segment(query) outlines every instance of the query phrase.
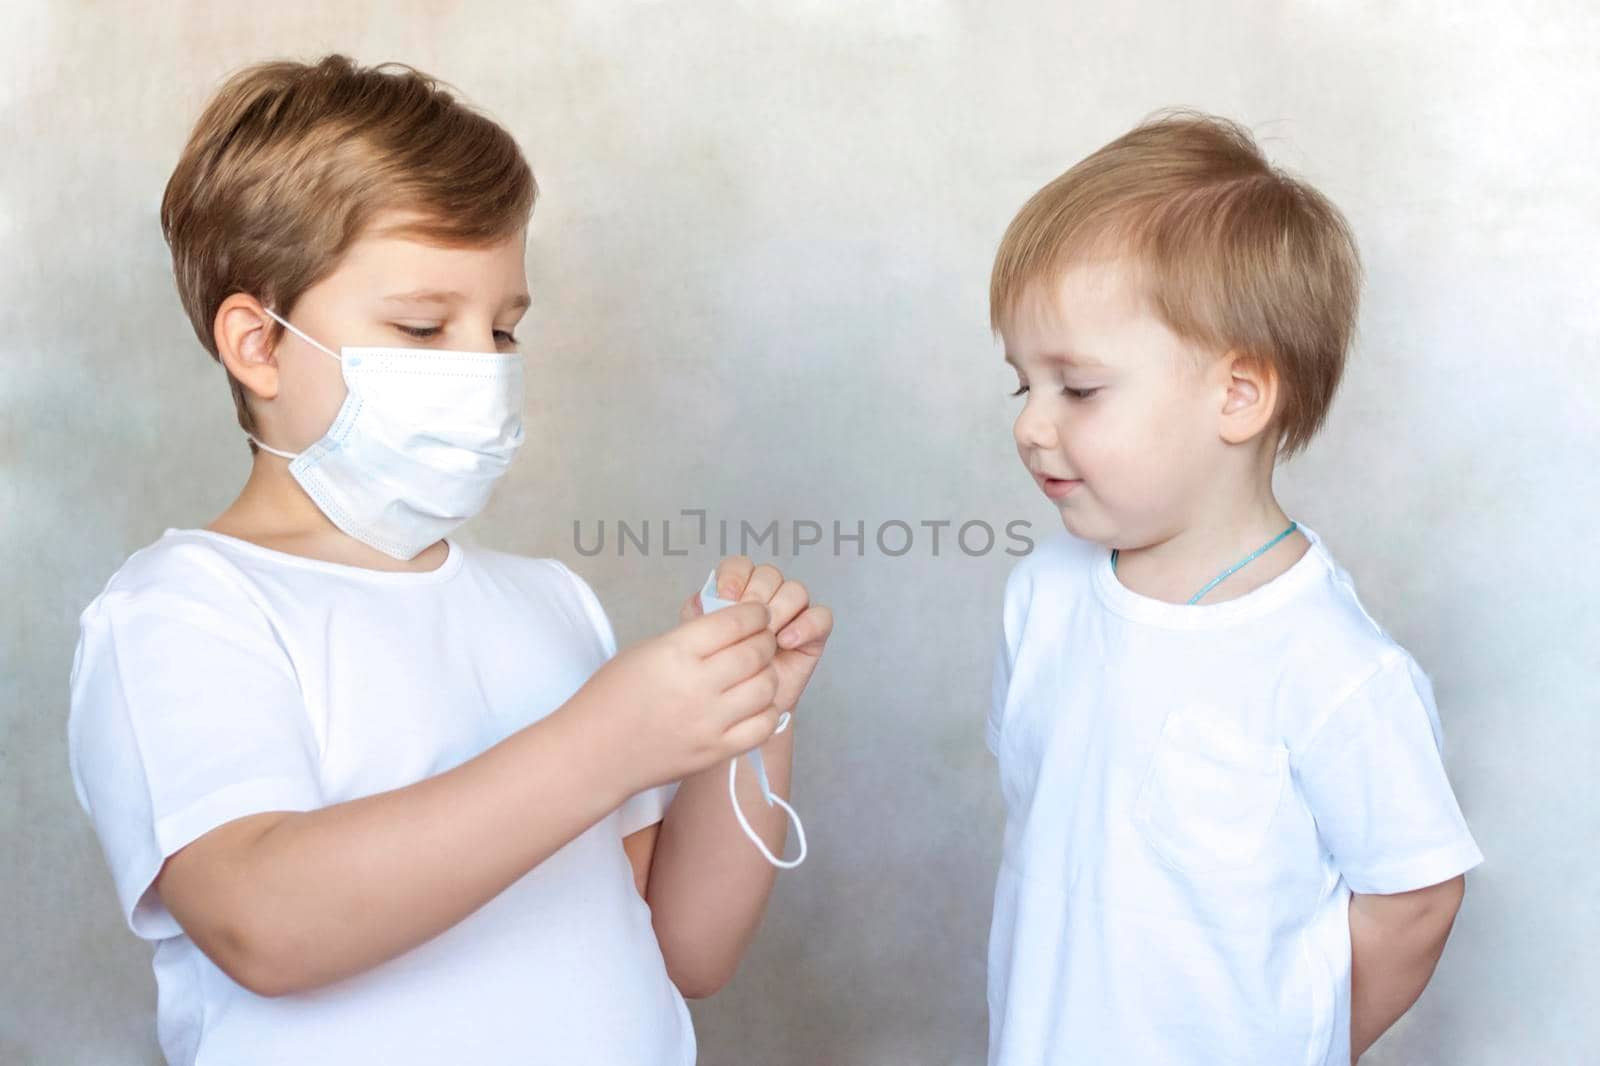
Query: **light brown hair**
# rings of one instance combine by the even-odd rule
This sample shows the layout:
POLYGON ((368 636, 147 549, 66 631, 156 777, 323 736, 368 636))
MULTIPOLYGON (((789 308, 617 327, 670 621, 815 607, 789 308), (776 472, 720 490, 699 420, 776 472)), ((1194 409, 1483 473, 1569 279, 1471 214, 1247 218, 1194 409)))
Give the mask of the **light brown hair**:
POLYGON ((1337 208, 1314 188, 1270 166, 1247 129, 1229 120, 1188 111, 1168 111, 1154 117, 1090 155, 1042 188, 1024 205, 1005 232, 994 263, 990 291, 991 324, 997 331, 1023 300, 1058 281, 1070 265, 1098 255, 1129 257, 1151 308, 1180 337, 1219 351, 1232 351, 1265 361, 1281 383, 1275 420, 1280 451, 1288 455, 1304 447, 1322 424, 1341 378, 1357 317, 1361 267, 1350 227, 1337 208))
MULTIPOLYGON (((196 125, 165 190, 160 215, 181 300, 201 344, 216 358, 214 320, 222 302, 233 293, 249 293, 287 318, 300 295, 335 269, 344 253, 380 213, 398 209, 416 217, 397 232, 439 245, 472 247, 508 238, 526 225, 538 191, 532 172, 508 131, 452 97, 440 81, 401 63, 362 67, 343 55, 330 55, 313 64, 279 61, 256 64, 233 74, 212 99, 196 125)), ((229 376, 239 420, 246 432, 255 432, 242 387, 229 376)))

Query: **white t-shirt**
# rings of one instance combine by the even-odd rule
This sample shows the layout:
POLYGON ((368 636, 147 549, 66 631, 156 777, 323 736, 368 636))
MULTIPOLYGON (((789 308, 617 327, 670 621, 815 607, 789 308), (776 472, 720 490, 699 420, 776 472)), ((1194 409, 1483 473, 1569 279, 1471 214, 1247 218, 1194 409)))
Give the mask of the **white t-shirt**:
POLYGON ((987 738, 998 759, 1007 819, 989 942, 990 1066, 1072 1063, 1076 1066, 1349 1066, 1350 893, 1396 893, 1445 881, 1481 862, 1441 764, 1439 725, 1428 680, 1408 655, 1363 611, 1349 580, 1309 530, 1310 548, 1289 570, 1251 593, 1216 605, 1176 606, 1136 594, 1118 581, 1105 548, 1058 533, 1015 567, 1008 581, 987 738))
POLYGON ((264 999, 234 982, 190 941, 150 887, 165 858, 212 828, 254 812, 311 810, 415 783, 462 763, 563 704, 616 649, 613 633, 593 590, 561 563, 470 548, 452 540, 443 566, 429 573, 388 573, 304 559, 203 530, 172 531, 132 556, 83 613, 71 689, 70 762, 79 799, 94 822, 130 929, 155 944, 159 1041, 172 1064, 557 1064, 684 1066, 696 1058, 691 1019, 671 980, 621 842, 624 836, 660 820, 671 790, 645 792, 589 829, 457 925, 417 948, 364 973, 308 993, 264 999))

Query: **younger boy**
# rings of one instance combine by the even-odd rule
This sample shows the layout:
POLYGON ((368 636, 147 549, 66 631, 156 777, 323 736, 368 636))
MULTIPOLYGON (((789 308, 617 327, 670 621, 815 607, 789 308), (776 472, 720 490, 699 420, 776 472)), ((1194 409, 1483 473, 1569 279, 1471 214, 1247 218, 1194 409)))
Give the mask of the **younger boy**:
POLYGON ((1481 861, 1440 763, 1438 721, 1427 677, 1360 605, 1349 579, 1314 532, 1289 520, 1271 489, 1275 460, 1305 446, 1322 422, 1338 383, 1356 318, 1360 268, 1346 222, 1321 194, 1269 166, 1245 130, 1221 119, 1178 112, 1149 122, 1095 152, 1034 195, 1007 229, 992 272, 991 315, 1026 400, 1013 428, 1019 456, 1066 526, 1014 569, 1007 583, 987 742, 998 759, 1007 815, 989 955, 990 1064, 1347 1066, 1415 1001, 1436 965, 1462 895, 1463 873, 1481 861))
MULTIPOLYGON (((527 1063, 689 1066, 696 1048, 683 996, 708 995, 728 979, 758 924, 775 871, 744 838, 725 789, 729 758, 759 748, 775 794, 788 794, 793 730, 773 734, 806 685, 831 628, 831 615, 772 567, 729 558, 717 569, 719 595, 741 602, 703 618, 691 596, 675 629, 620 653, 595 593, 562 563, 480 550, 448 536, 482 507, 522 442, 523 364, 513 330, 529 303, 523 257, 534 179, 510 135, 410 68, 367 69, 334 55, 316 64, 267 63, 236 74, 205 111, 168 186, 162 213, 181 295, 201 343, 225 366, 254 462, 240 497, 205 529, 173 530, 129 559, 82 615, 68 732, 75 787, 96 826, 130 929, 155 945, 159 1043, 175 1064, 527 1063)), ((747 771, 740 796, 765 845, 781 853, 786 823, 779 808, 758 803, 747 771)))

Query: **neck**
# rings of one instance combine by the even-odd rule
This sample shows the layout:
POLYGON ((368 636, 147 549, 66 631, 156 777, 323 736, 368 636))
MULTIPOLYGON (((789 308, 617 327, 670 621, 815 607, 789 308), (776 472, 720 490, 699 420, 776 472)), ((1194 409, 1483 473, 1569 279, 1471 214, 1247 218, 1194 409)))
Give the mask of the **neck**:
MULTIPOLYGON (((1265 479, 1251 485, 1246 492, 1214 494, 1176 530, 1149 543, 1119 549, 1116 576, 1128 588, 1143 595, 1167 602, 1185 604, 1214 578, 1282 533, 1291 523, 1271 490, 1270 469, 1265 479)), ((1198 604, 1212 604, 1243 596, 1283 573, 1302 556, 1310 543, 1296 531, 1213 588, 1198 604)))
POLYGON ((410 560, 398 560, 363 543, 343 532, 327 518, 289 473, 287 460, 257 451, 245 485, 234 502, 206 528, 278 551, 322 561, 374 570, 419 572, 436 569, 449 551, 443 541, 435 543, 410 560))

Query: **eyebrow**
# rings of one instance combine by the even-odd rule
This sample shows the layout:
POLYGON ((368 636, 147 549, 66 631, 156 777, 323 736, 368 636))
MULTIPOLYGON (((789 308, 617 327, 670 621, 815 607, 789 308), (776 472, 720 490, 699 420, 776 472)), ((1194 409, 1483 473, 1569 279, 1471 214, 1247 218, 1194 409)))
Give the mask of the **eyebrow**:
MULTIPOLYGON (((1041 356, 1044 361, 1060 363, 1079 368, 1103 368, 1107 365, 1096 359, 1069 352, 1047 353, 1041 356)), ((1014 367, 1018 366, 1017 361, 1009 351, 1004 354, 1005 361, 1014 367)))
MULTIPOLYGON (((391 295, 384 298, 384 302, 397 303, 453 305, 466 299, 459 291, 432 290, 424 289, 410 292, 391 295)), ((506 309, 525 310, 531 305, 531 296, 526 293, 522 293, 508 300, 506 309)))

